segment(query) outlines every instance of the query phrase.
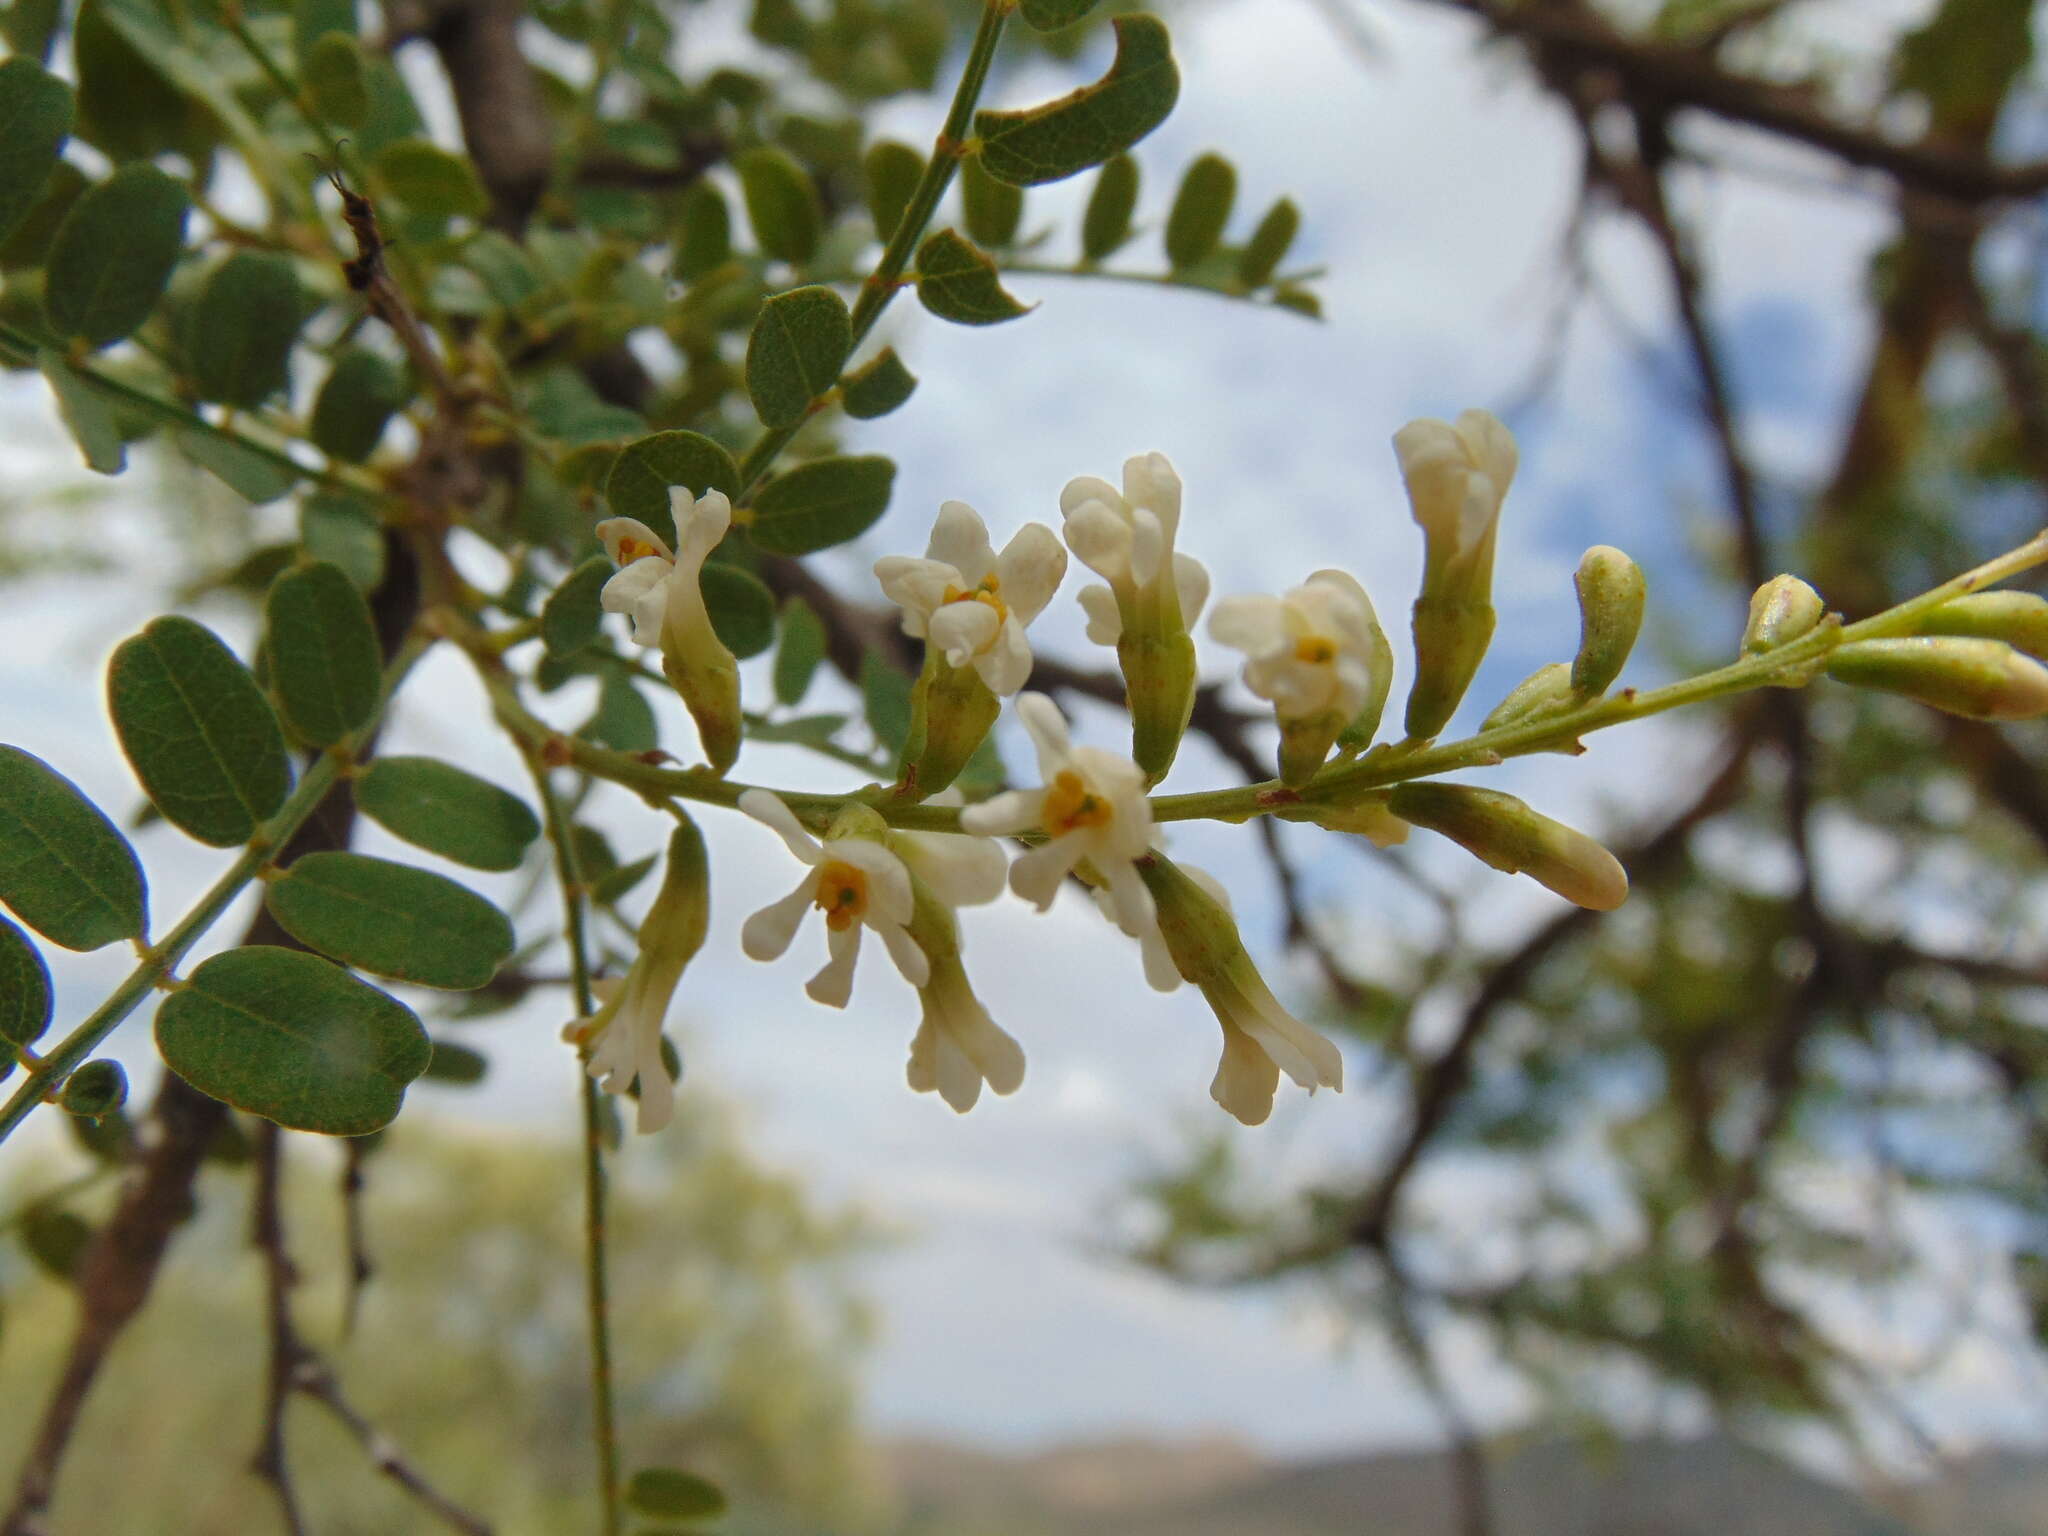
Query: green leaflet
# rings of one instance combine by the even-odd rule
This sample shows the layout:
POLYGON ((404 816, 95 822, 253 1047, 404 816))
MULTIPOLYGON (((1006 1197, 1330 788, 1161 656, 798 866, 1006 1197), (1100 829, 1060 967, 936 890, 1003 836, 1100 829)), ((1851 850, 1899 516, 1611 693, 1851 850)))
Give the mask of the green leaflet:
POLYGON ((924 172, 925 162, 917 150, 898 141, 879 140, 868 149, 863 162, 863 181, 865 197, 878 239, 886 242, 895 232, 924 172))
POLYGON ((833 387, 853 345, 848 307, 831 289, 816 285, 793 289, 765 301, 750 333, 745 362, 745 384, 760 421, 769 428, 790 427, 803 419, 815 401, 833 387))
POLYGON ((1291 199, 1283 197, 1273 204, 1240 254, 1237 271, 1238 280, 1246 288, 1255 289, 1266 285, 1291 246, 1299 228, 1300 218, 1298 209, 1291 199))
POLYGON ((827 457, 803 463, 767 483, 755 496, 749 530, 755 545, 771 554, 806 555, 848 541, 871 526, 887 507, 896 470, 894 462, 881 455, 827 457))
POLYGON ((659 1519, 693 1521, 709 1519, 723 1514, 727 1508, 727 1498, 716 1485, 697 1475, 673 1467, 642 1468, 632 1475, 625 1493, 626 1503, 638 1514, 659 1519))
POLYGON ((905 403, 916 388, 917 380, 900 360, 893 347, 885 347, 865 364, 842 379, 842 401, 847 414, 857 419, 873 419, 889 414, 905 403))
POLYGON ((1190 164, 1179 186, 1164 233, 1164 246, 1171 266, 1178 272, 1195 266, 1211 254, 1220 242, 1234 204, 1238 176, 1232 163, 1217 154, 1204 154, 1190 164))
POLYGON ((149 163, 130 163, 80 196, 58 229, 49 255, 44 304, 51 329, 58 334, 99 348, 126 337, 147 319, 167 285, 183 242, 189 200, 185 187, 149 163))
POLYGON ((673 546, 676 532, 669 504, 670 488, 681 485, 697 496, 714 489, 731 496, 738 492, 739 471, 729 452, 718 443, 698 433, 678 430, 655 433, 628 444, 617 455, 606 482, 605 495, 614 515, 637 518, 673 546))
POLYGON ((11 746, 0 746, 0 900, 29 926, 64 948, 86 952, 123 938, 140 937, 145 929, 143 873, 126 839, 76 786, 40 759, 11 746))
POLYGON ((1074 24, 1092 11, 1099 0, 1022 0, 1020 12, 1027 23, 1038 31, 1052 31, 1074 24))
POLYGON ((1131 235, 1131 221, 1140 188, 1140 173, 1138 163, 1129 155, 1117 155, 1104 164, 1091 191, 1082 223, 1082 247, 1084 260, 1102 261, 1127 242, 1131 235))
POLYGON ((826 636, 822 621, 804 598, 792 596, 784 605, 781 617, 781 643, 774 662, 773 686, 777 701, 786 706, 795 706, 801 702, 825 654, 826 636))
POLYGON ((469 990, 487 983, 514 946, 510 921, 489 901, 450 879, 416 867, 349 852, 318 852, 301 856, 266 888, 266 906, 282 927, 307 946, 338 961, 397 980, 452 990, 469 990))
POLYGON ((376 448, 392 416, 406 404, 410 394, 400 370, 379 355, 353 347, 337 357, 316 398, 309 430, 314 444, 333 458, 353 463, 365 462, 376 448))
POLYGON ((700 588, 715 633, 738 660, 764 653, 774 642, 775 599, 766 586, 751 572, 723 560, 711 560, 701 569, 700 588))
POLYGON ((316 113, 331 123, 350 128, 359 127, 368 115, 370 103, 365 57, 356 39, 340 32, 329 32, 318 39, 301 66, 301 83, 316 113))
POLYGON ((405 1005, 317 956, 281 947, 251 946, 227 951, 204 962, 159 1009, 154 1030, 158 1047, 169 1068, 205 1094, 291 1129, 357 1137, 380 1129, 395 1119, 407 1085, 426 1071, 432 1048, 416 1016, 405 1005))
POLYGON ((31 1046, 46 1030, 53 1015, 53 999, 48 969, 40 953, 23 932, 13 924, 0 917, 0 1040, 15 1046, 31 1046))
POLYGON ((150 799, 167 820, 197 840, 216 846, 245 844, 285 800, 291 777, 277 720, 248 670, 211 631, 186 618, 166 615, 118 647, 109 664, 107 683, 110 712, 121 745, 150 799))
POLYGON ((569 574, 543 604, 540 616, 540 631, 546 653, 552 657, 567 656, 593 643, 598 638, 602 619, 601 590, 616 570, 608 558, 595 555, 569 574))
POLYGON ((977 158, 970 157, 960 166, 960 185, 965 223, 969 236, 982 247, 1001 247, 1011 245, 1016 237, 1023 213, 1024 197, 1022 189, 999 180, 988 173, 977 158))
POLYGON ((285 387, 289 360, 302 317, 304 299, 290 258, 268 252, 237 251, 213 270, 185 319, 186 348, 202 398, 252 409, 285 387))
POLYGON ((502 871, 516 868, 541 828, 533 812, 522 800, 497 785, 437 759, 412 755, 377 758, 354 784, 357 807, 396 836, 436 854, 479 869, 502 871))
POLYGON ((331 748, 373 720, 382 692, 382 664, 373 616, 356 585, 339 565, 319 562, 287 570, 272 585, 266 603, 268 673, 286 723, 305 743, 331 748))
POLYGON ((53 390, 61 417, 78 446, 87 466, 100 474, 114 475, 125 470, 125 443, 111 407, 82 376, 52 350, 45 348, 37 350, 38 366, 53 390))
POLYGON ((465 157, 454 153, 423 137, 405 137, 384 145, 376 154, 371 167, 385 194, 403 203, 411 212, 431 218, 480 217, 488 210, 488 196, 472 163, 465 157))
POLYGON ((823 230, 823 215, 816 188, 809 174, 786 151, 770 146, 757 146, 738 155, 733 163, 740 179, 749 219, 761 250, 770 257, 800 265, 814 254, 823 230))
POLYGON ((382 581, 386 554, 384 533, 368 503, 344 493, 321 491, 308 496, 300 505, 299 522, 300 543, 308 559, 333 563, 345 571, 358 588, 367 593, 375 590, 382 581))
POLYGON ((992 177, 1019 187, 1058 181, 1106 161, 1134 145, 1164 121, 1179 96, 1179 76, 1165 25, 1154 16, 1138 14, 1114 19, 1117 47, 1111 68, 1102 79, 1052 103, 1021 111, 976 111, 973 121, 983 166, 992 177))
POLYGON ((693 183, 680 200, 674 242, 674 273, 685 281, 694 281, 726 263, 732 256, 730 208, 724 195, 714 183, 701 179, 693 183))
POLYGON ((0 64, 0 242, 13 232, 34 205, 57 162, 72 125, 75 103, 70 87, 26 58, 14 57, 0 64))
POLYGON ((949 228, 926 237, 917 254, 916 288, 920 302, 930 313, 959 324, 984 325, 999 323, 1028 313, 1030 306, 1022 305, 1002 287, 996 266, 987 255, 949 228))

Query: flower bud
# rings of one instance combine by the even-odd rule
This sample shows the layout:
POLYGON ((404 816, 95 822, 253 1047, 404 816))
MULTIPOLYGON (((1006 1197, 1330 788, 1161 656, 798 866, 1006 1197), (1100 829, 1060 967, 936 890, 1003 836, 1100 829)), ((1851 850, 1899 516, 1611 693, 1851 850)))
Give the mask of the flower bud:
POLYGON ((1150 633, 1127 626, 1117 648, 1133 725, 1132 757, 1145 771, 1148 784, 1157 784, 1171 767, 1192 713, 1197 678, 1196 657, 1192 639, 1176 617, 1171 625, 1150 633))
POLYGON ((1399 785, 1390 794, 1390 811, 1404 820, 1445 835, 1488 864, 1507 873, 1524 873, 1576 905, 1598 911, 1614 910, 1627 898, 1628 878, 1618 861, 1597 840, 1536 812, 1513 795, 1463 785, 1417 782, 1399 785))
POLYGON ((2028 718, 2048 712, 2048 669, 1999 640, 1945 636, 1857 641, 1840 646, 1827 656, 1828 675, 1849 685, 1900 694, 1949 713, 1975 719, 2008 720, 2028 718))
POLYGON ((911 720, 902 757, 900 789, 907 798, 922 799, 950 787, 986 737, 1000 713, 1001 701, 972 666, 952 666, 937 647, 929 646, 911 697, 911 720))
POLYGON ((1945 602, 1921 617, 1914 627, 1917 634, 1976 637, 2003 641, 2035 657, 2048 661, 2048 599, 2033 593, 2010 591, 1973 593, 1945 602))
POLYGON ((1229 908, 1194 878, 1157 853, 1139 864, 1139 870, 1156 903, 1158 931, 1176 970, 1201 990, 1224 1030, 1224 1052, 1210 1092, 1217 1103, 1247 1126, 1267 1120, 1281 1070, 1312 1094, 1319 1085, 1343 1091, 1343 1057, 1329 1040, 1301 1023, 1280 1006, 1245 950, 1229 908))
POLYGON ((1519 684, 1491 711, 1482 723, 1482 731, 1529 722, 1578 702, 1573 687, 1573 668, 1563 663, 1552 663, 1540 668, 1519 684))
POLYGON ((1758 588, 1753 595, 1741 647, 1744 654, 1757 655, 1769 652, 1812 631, 1826 614, 1826 605, 1818 594, 1807 582, 1789 574, 1780 574, 1758 588))
POLYGON ((1647 586, 1639 566, 1621 550, 1602 545, 1586 550, 1574 578, 1581 613, 1581 641, 1570 671, 1571 686, 1585 697, 1603 695, 1618 677, 1631 652, 1641 626, 1647 586))
POLYGON ((1496 621, 1490 602, 1424 596, 1413 607, 1413 636, 1417 670, 1406 707, 1405 728, 1411 739, 1435 737, 1455 711, 1487 651, 1496 621))

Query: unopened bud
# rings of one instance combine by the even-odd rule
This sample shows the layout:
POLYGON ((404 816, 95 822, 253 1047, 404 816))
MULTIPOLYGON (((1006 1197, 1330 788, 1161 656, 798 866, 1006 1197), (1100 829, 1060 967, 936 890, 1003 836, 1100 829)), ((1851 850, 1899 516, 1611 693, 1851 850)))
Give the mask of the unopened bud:
POLYGON ((1605 545, 1592 547, 1583 555, 1574 579, 1581 613, 1581 642, 1569 673, 1572 687, 1584 696, 1603 695, 1621 673, 1638 635, 1644 611, 1646 587, 1642 571, 1631 558, 1618 549, 1605 545))
POLYGON ((2009 720, 2028 718, 2048 712, 2048 669, 1999 640, 1944 636, 1850 642, 1834 650, 1827 659, 1828 675, 1846 684, 1898 694, 1966 718, 2009 720))
POLYGON ((2040 659, 2048 660, 2048 598, 2028 592, 1999 591, 1969 594, 1942 604, 1921 617, 1914 628, 1917 634, 1975 637, 2003 641, 2040 659))
POLYGON ((1197 678, 1194 644, 1184 625, 1176 621, 1155 633, 1127 625, 1116 646, 1133 723, 1133 758, 1146 772, 1148 783, 1157 784, 1171 767, 1192 713, 1197 678))
POLYGON ((697 727, 706 760, 716 773, 723 775, 736 761, 744 732, 737 660, 706 624, 686 632, 676 625, 665 626, 662 641, 662 671, 682 700, 697 727))
POLYGON ((676 965, 677 973, 701 948, 708 930, 709 906, 708 860, 704 840, 694 821, 683 820, 671 835, 661 886, 638 932, 642 951, 655 951, 676 965))
POLYGON ((1573 669, 1563 663, 1552 663, 1540 668, 1512 690, 1483 721, 1482 730, 1529 722, 1576 702, 1573 683, 1573 669))
POLYGON ((1404 820, 1445 835, 1494 868, 1510 873, 1524 873, 1576 905, 1598 911, 1614 910, 1627 898, 1627 874, 1609 851, 1587 835, 1534 811, 1513 795, 1469 786, 1419 782, 1397 785, 1390 797, 1391 812, 1404 820))
POLYGON ((101 1059, 88 1062, 72 1073, 61 1089, 59 1103, 66 1112, 77 1117, 96 1120, 117 1110, 125 1103, 128 1086, 124 1069, 116 1061, 101 1059))
POLYGON ((1765 654, 1812 631, 1826 614, 1826 606, 1818 593, 1805 580, 1783 573, 1760 586, 1753 595, 1741 648, 1746 655, 1765 654))
POLYGON ((950 666, 940 646, 927 646, 924 664, 911 695, 911 724, 902 757, 901 786, 906 796, 920 800, 948 788, 966 766, 1000 714, 1000 701, 972 666, 950 666))
POLYGON ((1413 635, 1417 670, 1406 707, 1405 728, 1411 739, 1435 737, 1454 713, 1486 653, 1494 631, 1495 613, 1483 594, 1478 599, 1425 595, 1413 607, 1413 635))

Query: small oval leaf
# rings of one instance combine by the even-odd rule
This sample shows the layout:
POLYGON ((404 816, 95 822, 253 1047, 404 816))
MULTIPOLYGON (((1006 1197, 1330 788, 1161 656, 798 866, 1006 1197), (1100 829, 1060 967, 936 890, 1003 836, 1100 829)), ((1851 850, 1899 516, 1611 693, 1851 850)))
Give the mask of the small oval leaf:
POLYGON ((126 337, 147 319, 168 283, 183 242, 189 199, 184 186, 146 161, 132 162, 81 195, 57 230, 48 259, 44 305, 53 332, 98 348, 126 337))
POLYGON ((756 494, 749 531, 756 546, 772 554, 805 555, 846 542, 864 531, 880 517, 888 504, 896 471, 894 462, 881 455, 827 457, 801 464, 768 483, 756 494))
POLYGON ((1300 222, 1299 210, 1291 199, 1283 197, 1274 203, 1263 218, 1239 257, 1237 272, 1239 282, 1248 289, 1260 288, 1268 283, 1294 241, 1300 222))
POLYGON ((842 381, 844 407, 848 415, 858 419, 875 419, 894 411, 907 401, 916 388, 917 380, 900 360, 893 347, 886 348, 842 381))
POLYGON ((738 660, 763 653, 773 644, 775 611, 773 595, 758 577, 736 565, 722 560, 706 562, 699 579, 703 599, 715 633, 738 660))
POLYGON ((886 243, 894 234, 925 170, 925 162, 919 152, 909 145, 894 140, 879 140, 869 148, 862 163, 865 199, 879 239, 886 243))
POLYGON ((797 265, 814 255, 822 232, 823 217, 816 186, 802 166, 785 151, 771 146, 757 146, 738 155, 734 162, 757 243, 766 255, 797 265))
POLYGON ((1019 187, 1058 181, 1106 161, 1141 140, 1166 118, 1178 98, 1179 76, 1166 27, 1157 17, 1142 13, 1115 17, 1116 55, 1105 77, 1059 100, 1024 111, 977 111, 973 130, 981 142, 981 162, 991 176, 1019 187))
POLYGON ((251 946, 227 951, 204 962, 159 1008, 154 1032, 165 1063, 189 1084, 216 1099, 291 1129, 350 1136, 367 1135, 395 1119, 407 1085, 425 1072, 432 1048, 416 1016, 405 1005, 317 956, 281 947, 251 946))
POLYGON ((670 488, 681 485, 699 496, 712 489, 736 496, 740 481, 739 470, 730 453, 722 445, 698 433, 676 430, 656 433, 628 444, 618 453, 606 480, 605 495, 614 515, 639 519, 672 545, 676 536, 669 504, 670 488))
POLYGON ((73 122, 74 104, 71 88, 27 58, 13 57, 0 64, 0 242, 10 235, 36 202, 59 159, 73 122))
POLYGON ((56 399, 59 413, 90 469, 109 476, 125 469, 125 442, 111 407, 85 378, 49 348, 38 349, 37 362, 56 399))
POLYGON ((1131 238, 1131 222, 1140 187, 1140 171, 1137 161, 1128 155, 1118 155, 1104 164, 1097 178, 1084 213, 1082 229, 1082 247, 1084 258, 1089 261, 1103 261, 1131 238))
POLYGON ((166 615, 117 648, 108 669, 109 707, 120 742, 147 794, 168 821, 201 842, 224 847, 244 843, 281 806, 290 787, 290 771, 277 719, 248 670, 210 630, 188 619, 166 615))
POLYGON ((1028 313, 1030 307, 1020 303, 1002 287, 996 266, 989 257, 950 228, 927 236, 917 254, 916 286, 920 303, 930 312, 944 319, 967 325, 993 325, 1028 313))
POLYGON ((364 55, 356 39, 336 30, 320 36, 306 55, 301 68, 301 83, 316 113, 327 121, 349 128, 360 127, 369 112, 369 87, 364 55))
POLYGON ((712 1518, 725 1513, 727 1498, 716 1485, 697 1475, 676 1468, 656 1467, 640 1469, 631 1476, 626 1492, 626 1502, 636 1513, 653 1518, 692 1521, 712 1518))
POLYGON ((382 690, 381 660, 374 619, 358 588, 337 564, 318 562, 284 572, 271 587, 266 604, 268 670, 285 721, 302 740, 319 747, 331 747, 369 723, 375 714, 382 690))
POLYGON ((15 1046, 31 1046, 46 1031, 53 1014, 53 999, 49 972, 41 954, 22 931, 6 919, 0 917, 0 1040, 15 1046))
POLYGON ((798 596, 792 596, 784 605, 781 616, 781 643, 774 662, 773 687, 778 703, 793 707, 801 702, 825 654, 826 636, 823 624, 810 604, 798 596))
POLYGON ((410 396, 403 376, 395 366, 377 354, 357 348, 346 351, 336 359, 315 400, 310 426, 312 442, 331 457, 358 464, 366 460, 377 446, 392 416, 406 404, 410 396))
POLYGON ((1020 11, 1026 22, 1038 31, 1053 31, 1074 24, 1094 9, 1099 0, 1022 0, 1020 11))
POLYGON ((285 387, 290 355, 303 313, 303 296, 290 258, 268 252, 240 251, 228 257, 209 276, 186 320, 187 347, 201 398, 252 409, 285 387))
POLYGON ((437 759, 414 755, 377 758, 354 784, 357 807, 396 836, 436 854, 476 868, 499 871, 515 869, 540 829, 534 813, 522 800, 497 785, 437 759))
POLYGON ((64 948, 86 952, 123 938, 141 937, 145 927, 144 882, 140 866, 126 839, 76 786, 40 759, 11 746, 0 746, 0 900, 30 927, 64 948))
POLYGON ((1021 189, 996 179, 983 168, 977 158, 968 158, 959 169, 965 226, 971 238, 984 247, 1006 247, 1014 241, 1022 218, 1025 195, 1021 189))
POLYGON ((386 555, 384 533, 368 503, 344 493, 322 491, 308 497, 301 505, 299 519, 300 543, 309 559, 331 562, 344 570, 359 589, 367 593, 376 589, 382 581, 386 555))
POLYGON ((450 990, 470 990, 486 983, 512 951, 514 940, 510 923, 493 904, 456 882, 421 868, 347 852, 322 852, 303 855, 266 887, 266 906, 291 936, 330 958, 393 979, 450 990))
POLYGON ((1234 205, 1238 172, 1228 160, 1213 153, 1202 155, 1190 164, 1179 186, 1164 233, 1164 247, 1170 263, 1176 271, 1194 267, 1218 246, 1234 205))
POLYGON ((384 145, 376 154, 372 169, 386 194, 404 204, 408 211, 431 218, 465 217, 480 218, 489 208, 488 196, 473 164, 465 157, 444 148, 423 137, 405 137, 384 145))
POLYGON ((594 556, 571 572, 547 599, 540 614, 540 632, 546 652, 551 657, 564 657, 592 644, 600 634, 602 617, 601 592, 616 569, 606 557, 594 556))
POLYGON ((714 183, 700 178, 691 185, 681 199, 674 239, 674 275, 691 282, 725 264, 732 256, 731 213, 725 196, 714 183))
POLYGON ((761 423, 773 429, 801 422, 815 400, 832 388, 852 348, 851 320, 846 304, 829 288, 814 285, 789 290, 764 302, 750 334, 745 361, 745 383, 761 423))

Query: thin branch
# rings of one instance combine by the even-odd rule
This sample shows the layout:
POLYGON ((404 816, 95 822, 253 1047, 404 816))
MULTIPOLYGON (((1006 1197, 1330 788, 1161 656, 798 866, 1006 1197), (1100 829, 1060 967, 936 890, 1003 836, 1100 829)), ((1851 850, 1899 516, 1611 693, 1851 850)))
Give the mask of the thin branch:
POLYGON ((291 1316, 290 1293, 298 1278, 287 1251, 281 1213, 282 1131, 268 1120, 259 1125, 256 1146, 256 1177, 252 1221, 252 1242, 262 1258, 265 1281, 265 1312, 268 1349, 262 1426, 252 1468, 273 1489, 287 1536, 305 1536, 306 1528, 291 1474, 286 1436, 286 1416, 301 1351, 291 1316))

